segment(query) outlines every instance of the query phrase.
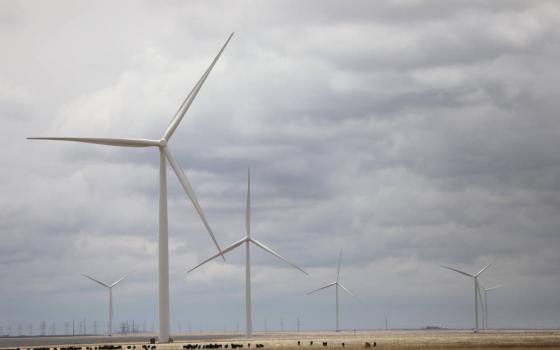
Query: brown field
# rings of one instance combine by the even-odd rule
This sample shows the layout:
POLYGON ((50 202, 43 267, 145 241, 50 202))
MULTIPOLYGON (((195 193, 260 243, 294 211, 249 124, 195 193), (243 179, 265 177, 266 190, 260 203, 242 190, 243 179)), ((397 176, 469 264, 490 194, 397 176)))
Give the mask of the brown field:
MULTIPOLYGON (((560 349, 560 331, 484 331, 476 334, 471 331, 441 330, 404 330, 402 331, 312 332, 257 333, 248 340, 239 335, 223 334, 176 335, 174 344, 157 344, 157 350, 182 350, 183 344, 202 344, 215 343, 224 344, 235 343, 244 345, 243 350, 247 350, 247 343, 251 344, 250 350, 256 349, 255 344, 264 344, 264 349, 307 350, 347 350, 364 349, 366 341, 372 345, 370 350, 383 349, 459 349, 536 349, 540 348, 555 349, 560 349), (326 347, 322 346, 324 342, 328 343, 326 347), (309 345, 312 340, 314 345, 309 345), (300 341, 301 345, 296 344, 300 341)), ((140 345, 147 344, 148 336, 123 336, 110 338, 104 337, 54 337, 12 338, 10 343, 5 338, 0 341, 0 349, 19 347, 23 350, 30 348, 46 346, 62 346, 69 345, 92 346, 111 343, 127 345, 122 348, 126 350, 128 345, 136 345, 136 350, 142 350, 140 345)))

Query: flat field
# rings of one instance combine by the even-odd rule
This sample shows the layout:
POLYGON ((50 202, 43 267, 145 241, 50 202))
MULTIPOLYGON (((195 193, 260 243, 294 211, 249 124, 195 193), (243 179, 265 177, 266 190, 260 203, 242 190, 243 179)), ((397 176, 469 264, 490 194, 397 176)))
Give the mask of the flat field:
MULTIPOLYGON (((256 348, 255 344, 264 344, 264 349, 307 350, 340 350, 344 349, 354 350, 366 348, 366 343, 370 344, 371 350, 382 349, 484 349, 488 350, 497 349, 560 349, 560 331, 556 330, 544 331, 501 330, 497 331, 484 331, 475 334, 471 331, 443 330, 401 330, 393 331, 294 332, 272 333, 257 333, 248 340, 238 334, 220 334, 174 335, 175 343, 167 344, 156 344, 156 350, 182 350, 185 344, 243 344, 243 350, 256 348)), ((127 349, 142 350, 141 345, 148 344, 150 335, 136 335, 134 336, 115 336, 110 338, 101 336, 51 337, 18 337, 0 338, 0 349, 13 348, 18 347, 22 350, 37 347, 58 347, 71 345, 84 347, 104 344, 123 345, 123 350, 127 349)))

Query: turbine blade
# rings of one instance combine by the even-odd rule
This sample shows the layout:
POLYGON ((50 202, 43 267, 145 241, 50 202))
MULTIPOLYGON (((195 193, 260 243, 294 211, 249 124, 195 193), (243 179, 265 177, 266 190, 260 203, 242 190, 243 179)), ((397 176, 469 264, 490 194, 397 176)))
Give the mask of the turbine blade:
MULTIPOLYGON (((227 253, 232 250, 244 243, 249 239, 245 236, 244 238, 234 243, 222 251, 223 254, 227 253)), ((220 256, 222 254, 218 253, 205 260, 196 266, 187 271, 187 273, 189 273, 201 266, 214 259, 220 256)))
POLYGON ((335 285, 338 283, 334 282, 325 286, 311 291, 305 294, 309 295, 319 291, 335 285))
POLYGON ((167 129, 164 134, 163 138, 168 141, 173 134, 176 129, 198 93, 200 89, 224 50, 228 44, 234 34, 235 33, 231 33, 231 34, 224 44, 219 52, 205 72, 183 102, 176 113, 167 129))
POLYGON ((95 144, 115 146, 126 147, 145 147, 160 146, 160 142, 155 140, 141 139, 117 138, 96 138, 74 137, 29 137, 26 139, 33 140, 44 140, 67 141, 78 142, 95 144))
POLYGON ((338 283, 337 282, 338 286, 339 286, 350 295, 357 298, 356 296, 345 287, 342 284, 338 283))
POLYGON ((114 287, 115 286, 129 276, 134 272, 130 272, 119 279, 112 284, 111 283, 110 287, 114 287))
POLYGON ((248 237, 250 237, 250 191, 250 170, 248 167, 248 183, 247 194, 246 213, 246 232, 248 237))
POLYGON ((341 263, 342 249, 339 254, 338 264, 337 271, 337 278, 336 280, 338 283, 339 279, 341 263))
POLYGON ((176 174, 182 186, 204 224, 214 243, 219 252, 225 262, 225 258, 221 249, 207 221, 203 211, 199 203, 195 193, 192 188, 186 176, 181 168, 173 156, 169 148, 164 146, 164 151, 167 158, 172 168, 176 174))
POLYGON ((469 277, 473 277, 474 278, 475 276, 470 274, 454 268, 447 266, 443 265, 439 265, 442 267, 459 273, 469 277))
POLYGON ((110 288, 110 286, 94 278, 84 274, 80 274, 83 276, 101 285, 105 287, 110 288))
POLYGON ((488 264, 484 267, 477 273, 476 272, 475 276, 477 276, 477 277, 489 267, 493 264, 491 263, 488 264))
POLYGON ((488 287, 490 288, 486 288, 483 290, 489 291, 500 287, 503 285, 495 285, 497 286, 488 287))
POLYGON ((250 241, 264 250, 271 254, 275 256, 279 259, 285 262, 295 268, 299 270, 303 273, 307 275, 309 274, 301 268, 294 264, 290 262, 286 259, 273 250, 262 243, 254 239, 250 238, 249 239, 250 241))

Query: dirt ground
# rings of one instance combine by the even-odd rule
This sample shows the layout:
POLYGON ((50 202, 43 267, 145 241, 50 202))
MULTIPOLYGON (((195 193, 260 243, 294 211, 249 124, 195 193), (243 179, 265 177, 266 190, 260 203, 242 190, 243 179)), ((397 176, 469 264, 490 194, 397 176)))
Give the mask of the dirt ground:
MULTIPOLYGON (((244 345, 242 350, 255 349, 257 344, 264 344, 264 350, 268 348, 291 350, 319 350, 366 349, 369 342, 371 350, 382 349, 488 349, 535 349, 539 348, 560 349, 560 331, 483 331, 477 334, 470 331, 442 330, 404 330, 400 331, 373 331, 309 332, 257 333, 248 340, 237 334, 216 334, 176 335, 174 343, 168 344, 156 344, 156 350, 182 350, 184 344, 201 344, 217 343, 224 345, 233 343, 244 345)), ((97 337, 62 337, 0 338, 0 349, 5 349, 18 347, 23 350, 46 346, 57 347, 72 345, 78 345, 83 347, 96 346, 103 344, 122 344, 124 350, 130 346, 130 350, 142 350, 142 345, 147 344, 149 336, 119 337, 109 338, 101 336, 97 337)))

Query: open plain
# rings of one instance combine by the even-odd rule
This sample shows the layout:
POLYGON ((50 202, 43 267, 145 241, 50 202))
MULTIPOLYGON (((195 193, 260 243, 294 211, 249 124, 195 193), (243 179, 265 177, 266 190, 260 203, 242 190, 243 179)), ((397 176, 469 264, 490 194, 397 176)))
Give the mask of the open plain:
MULTIPOLYGON (((265 348, 300 350, 343 348, 359 349, 364 348, 399 349, 536 349, 540 348, 555 349, 560 349, 560 331, 556 330, 547 331, 543 330, 535 331, 509 330, 484 331, 477 334, 466 330, 398 330, 394 331, 371 331, 309 332, 257 333, 249 339, 237 334, 218 334, 176 335, 172 344, 156 344, 156 349, 165 350, 181 350, 185 344, 220 344, 224 347, 232 343, 243 345, 243 349, 255 348, 257 344, 263 344, 265 348)), ((101 336, 49 337, 18 337, 0 338, 0 349, 17 348, 24 349, 42 347, 63 347, 67 346, 92 347, 106 344, 123 345, 123 349, 132 349, 141 350, 143 345, 148 344, 150 336, 135 335, 106 337, 101 336)))

